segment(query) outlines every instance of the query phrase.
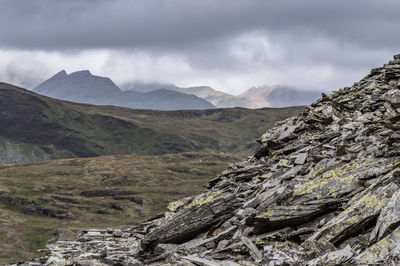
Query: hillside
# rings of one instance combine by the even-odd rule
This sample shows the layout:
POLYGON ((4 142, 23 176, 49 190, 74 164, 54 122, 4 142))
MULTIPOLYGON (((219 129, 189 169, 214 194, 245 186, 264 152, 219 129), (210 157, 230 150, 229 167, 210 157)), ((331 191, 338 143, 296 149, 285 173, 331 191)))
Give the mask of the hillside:
MULTIPOLYGON (((204 99, 208 101, 214 105, 220 108, 225 107, 220 103, 227 101, 232 101, 232 105, 229 107, 244 107, 242 106, 243 104, 239 101, 235 102, 236 97, 232 95, 216 90, 213 89, 207 86, 199 86, 197 87, 181 88, 175 87, 175 91, 176 90, 183 93, 192 94, 204 99)), ((266 107, 268 106, 264 106, 262 107, 266 107)))
POLYGON ((208 181, 230 163, 238 159, 227 154, 211 153, 185 153, 157 156, 135 156, 131 155, 103 156, 94 158, 57 160, 45 163, 17 166, 0 166, 0 216, 1 220, 0 241, 0 264, 25 259, 29 256, 38 255, 37 249, 43 248, 48 241, 73 239, 79 231, 88 226, 94 227, 115 226, 130 224, 145 220, 166 209, 169 202, 201 192, 208 181))
POLYGON ((139 109, 145 109, 168 110, 186 110, 191 109, 195 110, 212 109, 217 108, 207 101, 197 96, 178 92, 173 90, 159 89, 160 90, 149 91, 151 92, 142 93, 134 98, 134 100, 126 100, 130 98, 125 96, 133 92, 122 92, 122 99, 118 102, 113 102, 112 105, 129 107, 139 109))
POLYGON ((171 90, 176 90, 177 88, 175 85, 166 83, 146 82, 148 83, 141 82, 135 81, 137 82, 128 82, 120 84, 120 88, 124 91, 131 91, 140 92, 144 93, 162 89, 171 90))
POLYGON ((232 109, 223 109, 176 111, 169 112, 145 110, 136 110, 127 108, 78 104, 51 99, 5 83, 0 83, 0 163, 20 163, 39 162, 57 158, 88 157, 113 154, 127 154, 150 155, 207 150, 240 153, 244 155, 254 150, 256 146, 246 146, 277 121, 299 113, 303 108, 268 109, 250 110, 236 108, 232 109))
POLYGON ((169 110, 176 110, 197 109, 199 110, 215 108, 215 106, 203 99, 195 96, 182 93, 172 90, 159 89, 149 92, 123 91, 109 78, 92 75, 88 70, 79 71, 68 74, 63 70, 56 74, 33 89, 34 92, 47 96, 58 99, 81 103, 86 103, 100 105, 111 105, 142 109, 169 110))
POLYGON ((352 86, 341 89, 316 101, 298 116, 287 119, 266 132, 260 139, 264 147, 247 160, 233 164, 208 184, 208 189, 201 194, 170 203, 168 211, 143 223, 120 230, 111 228, 86 230, 81 233, 75 242, 57 242, 47 248, 47 255, 34 261, 66 263, 70 265, 90 263, 152 265, 321 265, 400 265, 400 182, 400 125, 400 55, 395 55, 393 60, 384 66, 372 70, 370 74, 352 86))

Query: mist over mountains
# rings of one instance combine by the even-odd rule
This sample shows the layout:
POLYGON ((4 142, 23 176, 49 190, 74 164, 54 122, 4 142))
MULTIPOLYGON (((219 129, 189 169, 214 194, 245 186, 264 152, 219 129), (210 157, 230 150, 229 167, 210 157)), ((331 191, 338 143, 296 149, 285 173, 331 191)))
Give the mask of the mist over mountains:
POLYGON ((271 107, 275 108, 293 106, 307 105, 319 98, 321 94, 319 92, 311 91, 305 91, 287 86, 265 86, 253 87, 238 96, 235 96, 218 91, 206 86, 201 87, 181 88, 177 88, 178 91, 192 94, 207 100, 219 108, 228 108, 235 107, 252 108, 250 109, 258 108, 271 107))
POLYGON ((54 98, 81 103, 87 103, 99 105, 113 105, 141 109, 174 110, 197 109, 212 109, 217 107, 202 99, 193 95, 185 94, 170 90, 161 89, 149 92, 123 91, 109 78, 92 75, 88 70, 79 71, 68 74, 63 70, 33 89, 34 92, 54 98))
POLYGON ((320 92, 304 91, 296 88, 285 86, 264 86, 254 87, 237 96, 215 90, 207 86, 201 86, 185 88, 179 87, 172 84, 152 83, 142 83, 138 82, 122 84, 120 89, 110 78, 92 75, 88 70, 79 71, 68 74, 63 70, 33 89, 34 92, 54 98, 75 102, 102 105, 111 105, 142 109, 169 110, 185 110, 189 109, 198 110, 220 108, 240 107, 247 108, 282 107, 306 105, 319 98, 320 92))

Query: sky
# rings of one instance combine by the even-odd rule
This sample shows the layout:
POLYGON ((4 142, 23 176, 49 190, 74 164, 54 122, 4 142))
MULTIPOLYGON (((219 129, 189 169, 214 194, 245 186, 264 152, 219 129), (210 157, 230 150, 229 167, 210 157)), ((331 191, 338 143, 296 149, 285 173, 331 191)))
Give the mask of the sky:
POLYGON ((205 0, 198 1, 184 0, 19 0, 0 0, 0 81, 8 82, 31 89, 60 70, 70 72, 87 69, 96 75, 109 77, 119 85, 131 82, 149 82, 168 83, 183 87, 206 85, 231 94, 239 94, 251 87, 265 85, 287 85, 306 90, 331 91, 351 85, 367 74, 371 68, 379 66, 391 59, 393 54, 400 53, 400 1, 396 0, 205 0))

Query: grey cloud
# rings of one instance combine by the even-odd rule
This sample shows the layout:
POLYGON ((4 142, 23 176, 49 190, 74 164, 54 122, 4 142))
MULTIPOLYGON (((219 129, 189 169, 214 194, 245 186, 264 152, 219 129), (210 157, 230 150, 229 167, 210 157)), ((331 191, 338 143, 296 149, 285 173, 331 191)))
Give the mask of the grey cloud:
MULTIPOLYGON (((314 88, 322 86, 334 89, 359 79, 370 68, 381 64, 388 60, 391 54, 398 53, 400 18, 398 14, 400 4, 399 0, 233 0, 70 0, 66 1, 44 0, 0 0, 0 51, 23 51, 53 53, 60 55, 36 55, 38 62, 43 64, 41 72, 29 72, 46 79, 43 73, 58 72, 57 68, 94 67, 106 75, 113 73, 121 80, 145 80, 195 85, 214 83, 227 91, 236 84, 235 92, 251 86, 284 82, 314 88), (100 60, 100 65, 83 61, 73 62, 67 58, 80 58, 81 51, 95 51, 88 58, 97 62, 96 58, 106 58, 95 55, 97 50, 110 52, 105 63, 100 60), (143 59, 150 58, 149 63, 128 61, 124 58, 143 59), (197 81, 189 84, 189 78, 197 81)), ((18 72, 28 72, 29 67, 35 69, 35 64, 27 60, 22 67, 18 65, 10 67, 3 59, 0 76, 21 80, 18 72)), ((13 55, 5 53, 13 63, 13 55)), ((31 75, 25 79, 31 80, 35 77, 31 75)))
POLYGON ((351 42, 361 46, 393 49, 400 40, 400 35, 396 34, 400 21, 398 14, 400 2, 385 0, 338 0, 334 1, 322 0, 307 0, 303 1, 293 0, 270 0, 266 1, 256 0, 206 0, 198 1, 176 0, 113 1, 105 0, 73 0, 65 1, 43 0, 39 1, 23 0, 15 1, 3 0, 0 12, 0 45, 30 49, 116 48, 147 48, 170 49, 185 48, 213 40, 220 40, 238 33, 256 29, 260 29, 270 33, 281 34, 289 33, 300 38, 309 38, 308 33, 328 36, 342 42, 351 42))

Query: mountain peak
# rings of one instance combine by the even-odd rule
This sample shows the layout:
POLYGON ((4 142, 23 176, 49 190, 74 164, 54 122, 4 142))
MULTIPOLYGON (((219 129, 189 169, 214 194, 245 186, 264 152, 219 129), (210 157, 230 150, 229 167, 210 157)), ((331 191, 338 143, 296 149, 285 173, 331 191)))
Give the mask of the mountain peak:
POLYGON ((68 75, 70 76, 92 76, 91 72, 88 70, 82 70, 74 72, 70 74, 68 75))
POLYGON ((169 88, 174 88, 173 84, 164 86, 160 84, 157 90, 146 93, 131 91, 130 92, 122 91, 110 78, 93 75, 89 70, 80 70, 67 75, 65 71, 61 71, 51 78, 38 86, 34 90, 35 92, 54 98, 75 102, 86 103, 101 105, 112 105, 144 109, 169 110, 182 110, 195 109, 200 110, 217 108, 206 100, 199 97, 178 92, 169 88))
POLYGON ((64 78, 68 76, 68 75, 65 70, 62 70, 58 72, 49 79, 48 81, 53 80, 59 80, 64 78))
POLYGON ((54 77, 63 76, 61 77, 66 76, 68 75, 65 70, 62 70, 60 71, 53 76, 54 77))

